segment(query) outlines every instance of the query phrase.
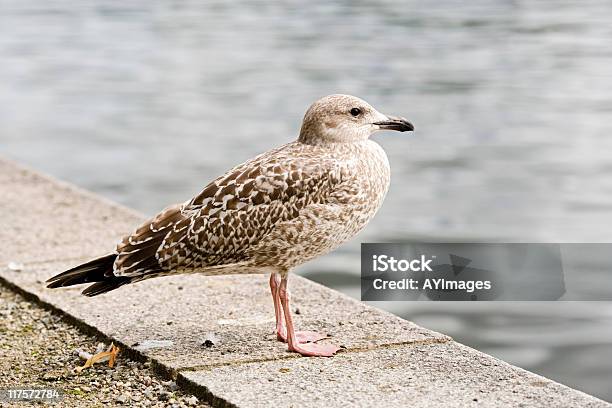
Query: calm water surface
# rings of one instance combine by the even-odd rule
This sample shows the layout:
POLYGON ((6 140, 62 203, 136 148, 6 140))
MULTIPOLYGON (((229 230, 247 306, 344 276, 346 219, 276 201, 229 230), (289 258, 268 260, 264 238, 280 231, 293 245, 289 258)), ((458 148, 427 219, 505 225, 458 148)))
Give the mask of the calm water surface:
MULTIPOLYGON (((300 273, 359 297, 359 243, 404 240, 497 240, 557 242, 606 242, 611 240, 612 200, 612 1, 554 2, 500 1, 466 2, 307 2, 179 2, 155 6, 148 2, 107 2, 98 6, 76 0, 59 2, 4 1, 0 3, 0 153, 150 214, 170 203, 188 199, 207 182, 242 160, 296 137, 305 107, 324 94, 342 92, 361 96, 384 112, 404 115, 415 124, 418 131, 411 135, 387 133, 374 136, 388 152, 393 172, 392 186, 383 209, 365 232, 333 254, 302 267, 300 273)), ((512 303, 450 304, 421 302, 376 304, 520 366, 612 401, 612 306, 607 303, 512 303)), ((585 274, 585 279, 605 279, 585 274)))

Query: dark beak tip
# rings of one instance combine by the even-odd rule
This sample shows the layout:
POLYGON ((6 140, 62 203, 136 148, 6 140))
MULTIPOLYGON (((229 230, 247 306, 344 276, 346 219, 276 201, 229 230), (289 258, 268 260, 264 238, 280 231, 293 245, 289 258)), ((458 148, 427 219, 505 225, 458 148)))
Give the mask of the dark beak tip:
POLYGON ((381 129, 398 131, 402 132, 409 131, 414 131, 414 126, 404 118, 390 117, 388 121, 376 122, 375 124, 379 126, 381 129))
POLYGON ((394 122, 397 122, 400 127, 401 127, 400 131, 402 132, 407 131, 414 131, 414 125, 406 119, 403 117, 398 117, 400 118, 395 118, 394 122))

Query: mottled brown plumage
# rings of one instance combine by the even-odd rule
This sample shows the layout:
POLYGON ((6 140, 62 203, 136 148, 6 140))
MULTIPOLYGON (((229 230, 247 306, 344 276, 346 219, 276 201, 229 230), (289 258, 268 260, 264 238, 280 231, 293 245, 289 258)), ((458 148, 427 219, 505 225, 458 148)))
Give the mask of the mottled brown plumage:
MULTIPOLYGON (((359 98, 346 95, 330 95, 314 103, 306 112, 298 140, 269 151, 233 168, 207 185, 196 197, 182 204, 169 207, 141 225, 130 235, 123 238, 113 254, 88 263, 86 275, 81 266, 51 278, 50 288, 85 282, 98 282, 86 289, 84 294, 96 295, 125 284, 164 275, 187 273, 210 275, 236 273, 272 273, 271 285, 277 308, 279 284, 275 285, 277 273, 285 282, 289 269, 332 250, 360 231, 374 215, 382 203, 388 187, 390 174, 387 158, 381 147, 368 138, 375 131, 381 129, 412 130, 412 125, 402 119, 383 115, 359 98)), ((279 325, 279 313, 276 309, 279 337, 282 329, 279 325)))

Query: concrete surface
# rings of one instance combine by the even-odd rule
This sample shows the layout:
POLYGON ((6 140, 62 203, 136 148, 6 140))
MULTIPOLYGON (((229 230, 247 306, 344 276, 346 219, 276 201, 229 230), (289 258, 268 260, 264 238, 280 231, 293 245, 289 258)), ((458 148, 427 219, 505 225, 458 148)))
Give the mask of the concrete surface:
POLYGON ((180 384, 205 384, 210 392, 238 406, 273 405, 276 400, 280 406, 311 407, 357 406, 362 407, 470 407, 474 406, 545 407, 598 407, 606 404, 562 385, 515 367, 455 342, 438 344, 410 345, 378 349, 359 353, 345 353, 331 359, 296 359, 220 367, 192 372, 181 372, 180 384))
POLYGON ((512 366, 454 342, 449 338, 348 298, 341 294, 299 277, 292 277, 293 306, 301 312, 295 316, 300 328, 328 332, 333 341, 347 348, 335 358, 303 358, 285 351, 286 346, 276 341, 273 332, 273 309, 266 278, 260 275, 215 277, 185 276, 161 278, 128 286, 95 298, 86 298, 79 295, 83 287, 52 290, 45 289, 43 282, 52 275, 89 258, 108 252, 121 235, 132 230, 144 216, 85 192, 0 159, 0 280, 70 318, 84 329, 97 333, 125 346, 132 357, 149 359, 160 373, 176 378, 179 384, 216 406, 268 406, 282 400, 281 406, 510 406, 612 406, 600 400, 512 366), (216 340, 211 348, 201 344, 211 335, 216 340), (17 271, 14 264, 24 264, 17 271))
MULTIPOLYGON (((73 261, 26 265, 22 271, 12 271, 7 268, 0 268, 0 276, 39 298, 128 346, 165 340, 173 342, 170 346, 146 349, 141 353, 158 361, 171 370, 239 363, 261 360, 297 357, 294 353, 287 353, 285 345, 275 340, 273 306, 266 275, 244 275, 209 277, 191 275, 159 278, 120 288, 107 294, 91 298, 78 295, 84 286, 51 290, 44 288, 43 282, 49 277, 74 265, 73 261), (211 333, 218 339, 213 347, 202 346, 205 337, 211 333)), ((349 350, 369 348, 384 345, 421 342, 448 341, 448 337, 422 328, 402 319, 354 301, 343 295, 300 277, 294 275, 291 279, 294 307, 300 309, 300 315, 295 315, 296 325, 304 330, 318 330, 333 336, 333 341, 349 350)))
POLYGON ((97 197, 90 193, 79 190, 65 183, 55 181, 39 174, 16 166, 10 162, 0 159, 0 234, 2 247, 0 251, 0 263, 5 264, 12 262, 42 262, 61 259, 74 259, 107 253, 118 240, 120 236, 133 230, 135 225, 145 218, 135 212, 97 197))

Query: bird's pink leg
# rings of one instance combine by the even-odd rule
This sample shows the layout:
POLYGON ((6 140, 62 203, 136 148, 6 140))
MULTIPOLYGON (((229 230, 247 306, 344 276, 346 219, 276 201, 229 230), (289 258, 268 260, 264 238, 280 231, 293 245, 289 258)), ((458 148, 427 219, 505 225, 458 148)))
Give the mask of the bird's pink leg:
POLYGON ((299 353, 304 356, 314 356, 331 357, 340 349, 338 346, 330 344, 303 343, 299 342, 294 329, 289 303, 289 293, 287 287, 287 277, 282 277, 279 289, 280 295, 280 299, 286 323, 287 331, 288 350, 299 353))
MULTIPOLYGON (((283 325, 283 314, 280 297, 280 284, 281 280, 279 275, 276 273, 272 273, 270 277, 270 288, 274 304, 276 323, 276 327, 277 339, 283 342, 287 342, 287 337, 285 329, 283 325)), ((300 331, 296 333, 296 337, 300 343, 314 342, 328 337, 313 331, 300 331)))
POLYGON ((270 276, 270 287, 274 305, 276 322, 276 329, 277 339, 280 341, 286 342, 286 336, 285 331, 282 320, 283 319, 280 301, 279 291, 280 287, 280 276, 276 273, 272 273, 270 276))

